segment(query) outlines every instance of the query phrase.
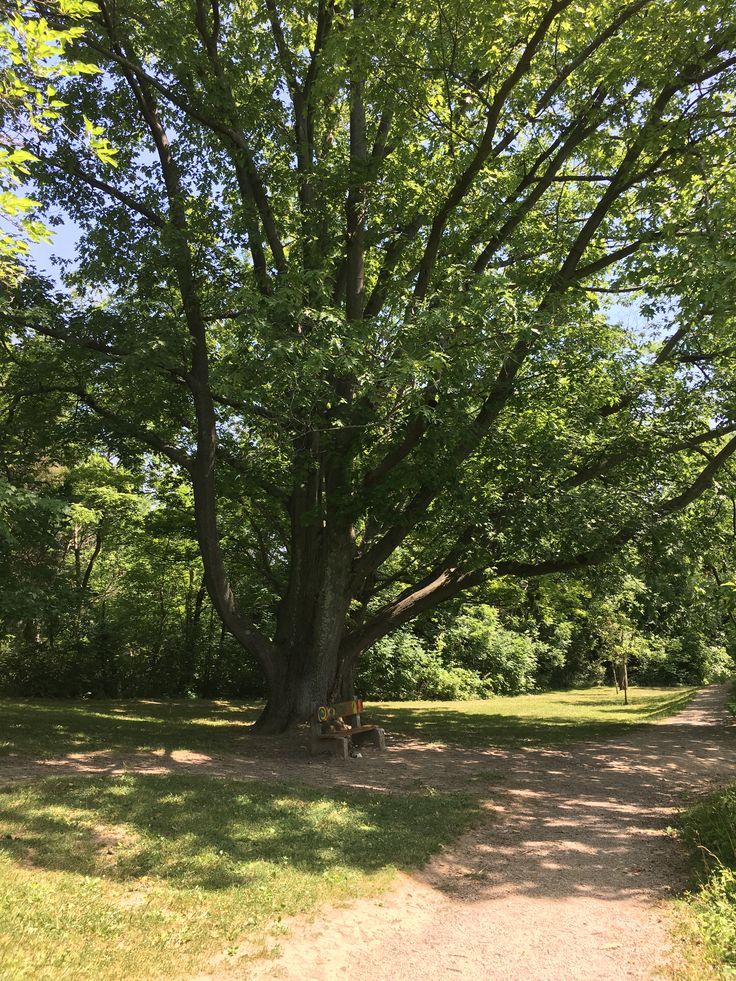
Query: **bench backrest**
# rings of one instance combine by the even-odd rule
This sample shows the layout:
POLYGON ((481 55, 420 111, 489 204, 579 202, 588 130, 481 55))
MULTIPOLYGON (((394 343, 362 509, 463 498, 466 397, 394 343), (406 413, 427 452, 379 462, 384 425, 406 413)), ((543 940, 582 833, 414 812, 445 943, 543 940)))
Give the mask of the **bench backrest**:
POLYGON ((332 705, 321 705, 316 708, 316 720, 321 723, 328 722, 337 718, 359 716, 363 709, 363 703, 362 699, 354 699, 346 701, 339 702, 332 705))

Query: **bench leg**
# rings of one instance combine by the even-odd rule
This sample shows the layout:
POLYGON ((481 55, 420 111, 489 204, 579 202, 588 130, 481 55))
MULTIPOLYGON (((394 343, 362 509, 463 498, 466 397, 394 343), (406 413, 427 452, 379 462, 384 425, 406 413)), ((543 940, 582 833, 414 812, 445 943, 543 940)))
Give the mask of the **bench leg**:
POLYGON ((372 744, 380 750, 385 751, 386 747, 385 732, 382 728, 374 728, 374 729, 354 734, 352 738, 353 745, 360 746, 368 743, 372 744))
POLYGON ((371 733, 374 745, 381 751, 385 751, 386 749, 385 731, 381 728, 377 728, 371 733))
POLYGON ((316 755, 328 753, 344 760, 349 759, 349 737, 342 738, 313 739, 310 747, 312 755, 316 755))

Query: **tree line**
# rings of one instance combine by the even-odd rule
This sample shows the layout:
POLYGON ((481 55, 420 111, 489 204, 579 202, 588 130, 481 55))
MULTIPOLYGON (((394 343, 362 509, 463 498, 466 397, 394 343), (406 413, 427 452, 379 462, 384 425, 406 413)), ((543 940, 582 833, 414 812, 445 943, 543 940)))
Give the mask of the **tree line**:
MULTIPOLYGON (((80 446, 68 450, 66 463, 27 467, 4 452, 0 493, 0 693, 52 697, 211 697, 262 698, 266 693, 257 661, 247 656, 221 623, 207 594, 192 515, 190 487, 170 469, 141 458, 137 471, 80 446)), ((631 549, 613 562, 580 575, 553 575, 524 588, 510 578, 493 580, 471 600, 452 602, 378 642, 367 654, 356 681, 360 694, 375 699, 462 699, 615 682, 626 664, 635 684, 695 684, 726 679, 734 671, 736 585, 728 579, 734 556, 734 499, 721 492, 650 542, 646 550, 631 549)), ((270 599, 259 595, 258 576, 239 582, 240 591, 265 613, 270 599)), ((224 536, 228 542, 245 516, 234 514, 224 536)))
MULTIPOLYGON (((204 591, 194 572, 187 623, 211 607, 246 663, 257 662, 267 697, 259 727, 277 732, 306 717, 315 701, 354 691, 358 673, 399 634, 416 638, 447 616, 511 581, 531 600, 566 573, 581 582, 597 568, 629 561, 634 582, 656 543, 677 535, 682 515, 709 513, 736 449, 734 406, 734 99, 736 30, 731 2, 526 0, 396 1, 142 0, 27 0, 8 28, 14 40, 1 66, 12 83, 1 103, 9 145, 29 155, 20 161, 40 210, 81 230, 76 259, 53 280, 28 269, 2 288, 5 438, 36 475, 53 473, 69 445, 85 446, 133 472, 147 453, 148 480, 184 486, 180 534, 194 526, 204 591), (43 87, 34 38, 40 27, 55 34, 74 68, 43 87), (29 92, 54 101, 40 122, 29 92)), ((104 560, 104 539, 89 575, 78 543, 68 546, 75 597, 84 596, 104 560)), ((652 633, 633 583, 621 647, 652 633)), ((676 582, 678 545, 664 568, 676 582)), ((73 598, 81 625, 86 602, 73 598)))

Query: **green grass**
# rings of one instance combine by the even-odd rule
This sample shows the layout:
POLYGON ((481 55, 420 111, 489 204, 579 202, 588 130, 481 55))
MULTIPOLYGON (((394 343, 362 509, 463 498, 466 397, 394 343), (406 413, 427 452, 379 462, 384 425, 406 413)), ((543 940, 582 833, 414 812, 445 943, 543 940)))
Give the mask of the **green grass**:
MULTIPOLYGON (((122 701, 104 700, 70 701, 0 699, 0 756, 14 754, 55 757, 68 753, 110 750, 165 750, 187 749, 227 753, 248 752, 249 728, 259 712, 259 705, 220 701, 122 701)), ((629 706, 611 689, 599 688, 465 702, 390 702, 369 704, 367 712, 389 730, 436 742, 475 746, 561 745, 573 740, 613 737, 626 727, 651 721, 680 710, 694 694, 695 688, 631 689, 629 706)))
POLYGON ((189 777, 132 775, 118 778, 55 778, 0 789, 0 977, 17 979, 184 978, 217 968, 218 975, 242 977, 248 957, 261 955, 279 933, 281 918, 385 888, 395 869, 421 866, 442 844, 461 833, 477 815, 477 805, 467 797, 433 794, 404 796, 345 790, 324 792, 303 787, 189 777))
MULTIPOLYGON (((395 795, 192 777, 131 775, 123 777, 52 778, 0 788, 0 976, 16 979, 181 978, 216 972, 218 977, 243 976, 248 958, 263 955, 277 940, 282 918, 385 888, 395 869, 421 866, 433 852, 467 828, 479 811, 472 798, 434 793, 395 795)), ((62 702, 0 699, 0 744, 5 755, 60 756, 73 751, 175 749, 235 752, 248 747, 248 730, 259 706, 224 702, 85 701, 62 702)), ((567 743, 572 739, 614 736, 632 726, 679 710, 692 695, 693 689, 637 689, 628 708, 612 691, 599 689, 460 703, 381 703, 368 709, 390 729, 435 741, 477 746, 567 743)))
POLYGON ((368 712, 389 730, 435 742, 475 746, 563 745, 577 739, 594 739, 614 737, 627 728, 673 714, 685 706, 695 693, 695 688, 630 688, 628 706, 623 706, 623 695, 617 695, 613 689, 596 688, 512 697, 497 697, 487 701, 382 703, 371 704, 368 712))
POLYGON ((70 752, 91 752, 103 750, 162 750, 191 749, 236 753, 240 746, 247 745, 249 728, 258 715, 259 705, 223 701, 83 700, 70 701, 56 700, 0 699, 0 756, 19 753, 52 758, 70 752))
POLYGON ((693 851, 698 883, 697 888, 680 901, 681 925, 686 943, 687 961, 684 977, 730 979, 736 978, 736 782, 705 798, 686 811, 681 820, 682 837, 693 851))

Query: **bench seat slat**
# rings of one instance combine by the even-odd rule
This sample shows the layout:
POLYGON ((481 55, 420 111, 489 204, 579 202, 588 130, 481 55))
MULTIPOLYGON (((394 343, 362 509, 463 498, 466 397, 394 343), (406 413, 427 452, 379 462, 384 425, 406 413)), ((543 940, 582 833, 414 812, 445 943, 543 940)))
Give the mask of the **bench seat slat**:
POLYGON ((372 731, 379 727, 375 725, 364 725, 341 730, 334 730, 326 732, 320 734, 320 738, 324 739, 339 738, 345 738, 358 733, 372 731))

